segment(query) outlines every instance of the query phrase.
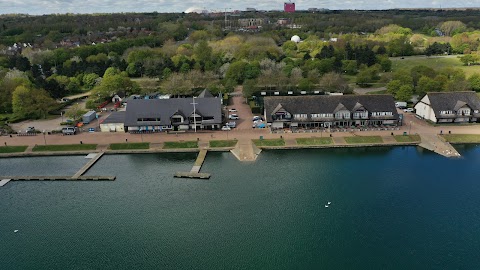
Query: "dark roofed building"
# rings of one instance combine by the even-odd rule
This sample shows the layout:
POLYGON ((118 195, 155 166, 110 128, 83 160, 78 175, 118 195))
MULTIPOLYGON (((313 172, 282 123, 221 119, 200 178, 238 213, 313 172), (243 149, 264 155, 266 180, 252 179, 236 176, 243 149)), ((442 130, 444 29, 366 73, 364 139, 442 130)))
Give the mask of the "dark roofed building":
POLYGON ((126 113, 125 111, 115 111, 117 112, 113 112, 106 118, 100 123, 100 128, 102 132, 125 132, 124 125, 126 113))
POLYGON ((195 129, 195 124, 197 129, 206 129, 211 130, 220 128, 222 124, 222 119, 220 99, 211 97, 204 98, 183 98, 161 99, 143 100, 145 99, 137 99, 129 101, 126 112, 125 123, 126 130, 130 132, 145 131, 152 131, 156 132, 170 130, 182 130, 195 129))
POLYGON ((480 122, 480 99, 476 93, 472 91, 465 91, 463 92, 428 92, 415 106, 416 114, 421 117, 436 123, 457 123, 480 122))
POLYGON ((399 116, 396 110, 393 96, 389 95, 352 95, 332 96, 324 95, 322 96, 273 96, 264 98, 265 119, 270 123, 273 129, 284 128, 318 128, 364 126, 374 126, 391 125, 395 126, 399 124, 399 116))

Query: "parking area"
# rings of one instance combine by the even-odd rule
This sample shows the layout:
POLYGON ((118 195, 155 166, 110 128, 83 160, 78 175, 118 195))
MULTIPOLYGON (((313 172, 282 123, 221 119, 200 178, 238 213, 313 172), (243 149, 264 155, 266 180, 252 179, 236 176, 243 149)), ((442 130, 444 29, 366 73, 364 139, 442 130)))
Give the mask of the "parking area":
MULTIPOLYGON (((42 131, 48 132, 54 130, 59 130, 63 127, 61 123, 66 121, 67 117, 63 116, 60 116, 49 119, 30 120, 9 124, 15 131, 22 133, 26 132, 29 127, 34 127, 36 131, 44 132, 42 131)), ((99 125, 104 119, 110 115, 114 105, 113 103, 109 103, 105 108, 107 109, 98 113, 99 117, 98 120, 94 120, 80 128, 80 131, 88 131, 88 128, 96 128, 99 132, 99 125)), ((85 110, 86 100, 81 100, 76 104, 79 104, 81 108, 85 110)), ((66 107, 63 111, 67 111, 70 107, 66 107)))
POLYGON ((228 118, 228 114, 234 114, 238 115, 239 119, 237 120, 228 120, 228 122, 235 121, 236 123, 236 129, 241 130, 252 129, 252 120, 253 116, 250 109, 249 105, 245 103, 245 99, 242 94, 241 88, 237 88, 235 92, 232 95, 231 101, 231 105, 227 106, 227 111, 226 117, 228 118), (235 109, 237 112, 227 112, 231 109, 235 109))

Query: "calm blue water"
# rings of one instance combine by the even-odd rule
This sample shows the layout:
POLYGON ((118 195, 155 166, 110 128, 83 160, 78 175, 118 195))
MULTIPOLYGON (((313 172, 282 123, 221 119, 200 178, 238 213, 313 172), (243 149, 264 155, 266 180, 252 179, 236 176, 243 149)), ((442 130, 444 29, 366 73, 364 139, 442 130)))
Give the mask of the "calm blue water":
MULTIPOLYGON (((0 190, 0 269, 480 269, 480 147, 460 147, 463 159, 447 159, 427 151, 419 151, 416 147, 264 151, 256 163, 240 163, 229 153, 209 153, 202 171, 213 173, 210 181, 174 179, 172 173, 191 169, 196 154, 165 154, 104 156, 87 174, 94 175, 118 175, 115 182, 11 182, 0 190), (328 209, 324 205, 329 201, 333 202, 328 209)), ((62 175, 75 173, 88 160, 78 157, 55 157, 0 159, 0 174, 51 174, 62 175)))

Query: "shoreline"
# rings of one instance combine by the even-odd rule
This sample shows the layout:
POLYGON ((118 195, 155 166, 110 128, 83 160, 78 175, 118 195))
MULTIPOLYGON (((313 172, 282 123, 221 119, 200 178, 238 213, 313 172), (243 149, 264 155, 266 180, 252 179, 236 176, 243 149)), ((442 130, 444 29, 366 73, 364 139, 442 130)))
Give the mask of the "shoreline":
MULTIPOLYGON (((212 148, 206 147, 207 148, 171 149, 141 149, 119 150, 105 150, 101 151, 97 150, 67 151, 53 151, 31 152, 9 153, 0 154, 0 158, 31 157, 54 156, 79 156, 97 152, 104 152, 105 155, 137 154, 147 154, 170 153, 197 153, 204 149, 210 152, 229 152, 236 148, 232 147, 212 148)), ((373 143, 365 144, 325 145, 306 145, 284 146, 256 146, 262 150, 290 150, 313 149, 347 148, 379 147, 408 146, 419 146, 420 142, 408 142, 406 143, 373 143)))

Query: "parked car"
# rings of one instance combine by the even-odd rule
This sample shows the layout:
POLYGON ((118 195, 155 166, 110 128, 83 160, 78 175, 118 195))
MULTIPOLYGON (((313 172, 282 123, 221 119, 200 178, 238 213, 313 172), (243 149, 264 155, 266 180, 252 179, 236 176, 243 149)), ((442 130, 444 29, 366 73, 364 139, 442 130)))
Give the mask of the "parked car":
POLYGON ((230 120, 238 120, 239 118, 237 114, 230 114, 229 117, 230 120))
POLYGON ((226 123, 226 127, 227 126, 231 128, 235 128, 236 126, 236 122, 232 122, 234 121, 226 123))
POLYGON ((228 126, 224 126, 220 129, 223 131, 229 131, 232 129, 228 126))
POLYGON ((77 131, 77 128, 75 127, 64 127, 66 128, 62 128, 62 134, 65 135, 75 135, 77 131))
POLYGON ((232 108, 227 111, 231 112, 236 112, 238 111, 234 108, 232 108))
POLYGON ((252 120, 253 121, 263 120, 264 119, 260 116, 254 116, 252 120))
POLYGON ((27 133, 31 133, 35 132, 35 128, 33 127, 28 127, 26 130, 27 133))
POLYGON ((402 111, 406 112, 414 112, 414 108, 407 108, 402 111))
POLYGON ((406 108, 407 104, 407 102, 402 102, 399 101, 395 102, 396 109, 397 108, 403 109, 406 108))

